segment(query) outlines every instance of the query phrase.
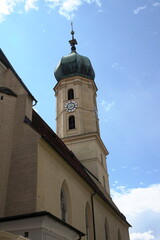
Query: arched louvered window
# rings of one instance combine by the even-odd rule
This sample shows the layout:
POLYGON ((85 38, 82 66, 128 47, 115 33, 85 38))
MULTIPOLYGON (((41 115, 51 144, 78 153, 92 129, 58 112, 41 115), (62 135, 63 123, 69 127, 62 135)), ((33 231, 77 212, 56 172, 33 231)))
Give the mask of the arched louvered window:
POLYGON ((69 131, 71 129, 75 129, 75 117, 73 115, 69 117, 69 131))
POLYGON ((73 89, 69 89, 68 92, 68 100, 74 99, 74 90, 73 89))

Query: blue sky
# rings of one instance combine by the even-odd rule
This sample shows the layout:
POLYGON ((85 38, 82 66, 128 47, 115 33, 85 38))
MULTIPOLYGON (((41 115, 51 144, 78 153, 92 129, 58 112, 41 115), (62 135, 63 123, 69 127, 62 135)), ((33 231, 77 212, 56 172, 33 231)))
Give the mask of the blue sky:
POLYGON ((90 58, 96 74, 95 82, 98 88, 97 99, 101 133, 102 138, 110 153, 107 159, 112 197, 133 227, 130 231, 132 240, 143 240, 160 239, 160 231, 159 227, 160 217, 160 205, 159 201, 160 195, 160 109, 159 105, 160 101, 160 18, 160 0, 42 0, 0 0, 0 46, 17 72, 38 102, 35 108, 48 124, 55 130, 56 109, 53 88, 56 83, 53 72, 61 57, 70 53, 70 47, 67 41, 71 39, 70 30, 70 22, 74 21, 75 36, 78 42, 77 52, 90 58))

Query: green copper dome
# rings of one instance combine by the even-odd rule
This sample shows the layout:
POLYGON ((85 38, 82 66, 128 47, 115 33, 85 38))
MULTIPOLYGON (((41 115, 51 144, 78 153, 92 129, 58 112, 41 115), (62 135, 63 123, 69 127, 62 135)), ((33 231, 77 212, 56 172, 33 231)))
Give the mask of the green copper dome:
POLYGON ((74 51, 69 54, 69 55, 62 57, 62 58, 55 70, 54 74, 57 81, 60 81, 62 79, 75 76, 80 76, 94 80, 95 76, 95 73, 93 69, 92 65, 90 61, 87 57, 79 55, 79 54, 74 51))

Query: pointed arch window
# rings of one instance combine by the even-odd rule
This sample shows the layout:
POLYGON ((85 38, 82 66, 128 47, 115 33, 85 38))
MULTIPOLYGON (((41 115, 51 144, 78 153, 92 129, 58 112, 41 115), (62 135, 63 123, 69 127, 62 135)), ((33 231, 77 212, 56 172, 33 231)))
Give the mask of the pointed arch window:
POLYGON ((86 230, 86 240, 89 240, 89 224, 88 219, 87 208, 85 212, 85 216, 86 230))
POLYGON ((68 100, 74 99, 74 90, 73 89, 69 89, 68 92, 68 100))
POLYGON ((69 130, 74 129, 75 129, 75 117, 73 115, 69 117, 69 130))
POLYGON ((65 194, 62 188, 61 191, 61 214, 62 220, 66 222, 67 210, 67 206, 65 194))
POLYGON ((85 219, 86 233, 86 240, 90 240, 93 239, 93 235, 92 220, 90 207, 88 201, 85 208, 85 219))
POLYGON ((71 224, 72 220, 71 203, 71 199, 70 194, 67 183, 64 179, 61 189, 60 194, 60 208, 61 218, 63 221, 68 223, 71 224))

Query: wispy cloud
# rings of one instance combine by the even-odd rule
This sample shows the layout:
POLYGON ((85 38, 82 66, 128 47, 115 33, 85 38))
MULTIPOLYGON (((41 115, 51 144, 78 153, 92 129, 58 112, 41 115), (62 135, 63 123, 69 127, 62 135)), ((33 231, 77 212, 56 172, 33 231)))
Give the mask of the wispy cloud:
POLYGON ((115 104, 115 102, 113 101, 110 103, 108 103, 104 100, 102 100, 101 103, 102 106, 106 112, 109 112, 111 109, 115 104))
POLYGON ((147 5, 143 5, 145 6, 140 6, 133 10, 134 14, 137 14, 141 11, 147 8, 147 5))
POLYGON ((123 169, 129 168, 127 167, 129 166, 125 165, 120 167, 123 169))
MULTIPOLYGON (((75 13, 81 5, 86 4, 96 4, 100 9, 101 5, 101 0, 43 0, 44 5, 45 4, 49 9, 57 9, 58 13, 68 19, 70 19, 74 17, 75 13)), ((16 11, 16 7, 18 8, 20 5, 24 10, 24 12, 27 12, 31 10, 39 10, 39 3, 42 2, 42 1, 38 0, 0 0, 0 23, 6 19, 6 17, 16 11)), ((17 10, 17 13, 21 12, 21 14, 23 13, 22 8, 21 10, 17 10)))
POLYGON ((119 63, 115 62, 112 64, 112 68, 114 68, 116 70, 122 70, 122 68, 119 63))
POLYGON ((160 184, 157 184, 151 185, 147 187, 142 187, 130 189, 128 189, 124 186, 118 186, 118 184, 114 184, 114 189, 111 190, 112 197, 114 201, 122 212, 126 215, 127 219, 133 227, 131 230, 131 240, 143 240, 160 239, 160 230, 159 226, 160 216, 160 206, 159 202, 160 190, 160 184))
POLYGON ((151 5, 154 7, 159 7, 160 6, 160 2, 156 2, 151 5))

